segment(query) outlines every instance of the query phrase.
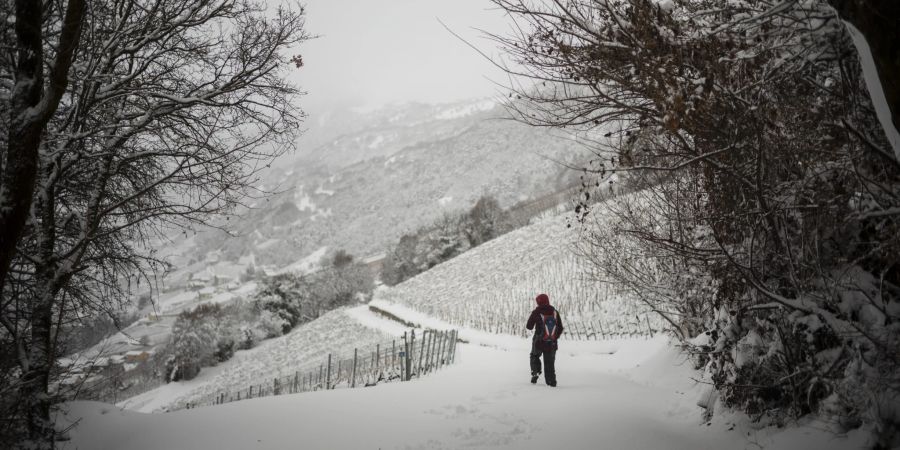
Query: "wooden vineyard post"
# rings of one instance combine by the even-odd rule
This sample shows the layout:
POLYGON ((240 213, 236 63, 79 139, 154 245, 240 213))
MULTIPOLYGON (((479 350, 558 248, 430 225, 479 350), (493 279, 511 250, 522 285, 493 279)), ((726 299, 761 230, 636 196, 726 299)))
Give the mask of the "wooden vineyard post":
POLYGON ((435 338, 433 346, 432 359, 432 371, 434 371, 438 366, 441 338, 442 340, 442 333, 439 329, 435 334, 435 338))
POLYGON ((406 381, 406 356, 409 352, 409 348, 407 336, 407 332, 404 332, 402 337, 403 341, 403 345, 401 350, 401 354, 399 358, 399 369, 401 377, 401 381, 406 381))
POLYGON ((358 359, 358 349, 354 348, 354 357, 352 366, 351 381, 351 388, 355 388, 356 382, 357 361, 358 359))
POLYGON ((450 364, 452 364, 456 358, 456 342, 460 339, 457 335, 457 330, 453 330, 453 334, 451 344, 452 342, 452 346, 450 349, 450 364))
POLYGON ((449 331, 445 330, 441 332, 441 345, 438 351, 438 367, 444 367, 444 360, 447 358, 444 358, 444 354, 447 350, 447 334, 449 331))
POLYGON ((395 370, 396 366, 396 339, 392 340, 391 362, 391 368, 389 372, 395 370))
POLYGON ((404 333, 404 350, 403 357, 401 361, 402 369, 401 367, 402 381, 409 381, 410 363, 409 352, 410 354, 410 341, 407 337, 407 333, 404 333))
POLYGON ((455 343, 454 339, 455 330, 449 330, 447 338, 446 365, 451 365, 451 356, 455 343))
POLYGON ((428 330, 427 339, 424 339, 422 343, 421 354, 421 373, 427 373, 428 369, 428 364, 430 343, 434 336, 435 330, 428 330))
POLYGON ((402 344, 400 345, 399 352, 397 355, 398 362, 397 363, 397 368, 400 375, 401 381, 405 381, 405 358, 406 352, 408 348, 406 332, 403 333, 402 340, 402 344))
POLYGON ((457 340, 457 331, 455 330, 451 330, 451 334, 450 339, 451 337, 450 345, 451 343, 450 352, 448 355, 448 364, 452 364, 453 362, 453 358, 455 353, 457 340))
POLYGON ((429 366, 429 371, 433 370, 434 362, 433 364, 436 339, 437 336, 433 336, 437 332, 433 332, 432 340, 429 346, 428 355, 428 361, 425 363, 429 366))
POLYGON ((423 359, 425 347, 425 343, 427 342, 427 338, 429 335, 429 330, 425 329, 423 332, 422 347, 421 345, 420 350, 419 357, 417 363, 417 376, 420 377, 423 369, 423 359))
POLYGON ((645 319, 648 326, 648 329, 650 333, 650 337, 653 338, 654 336, 653 330, 649 321, 649 315, 645 315, 645 319))
POLYGON ((247 398, 249 399, 253 398, 253 387, 252 384, 249 388, 248 394, 247 398))
POLYGON ((442 366, 449 364, 449 352, 451 344, 450 339, 452 335, 452 331, 448 329, 445 333, 444 343, 442 347, 442 366))
POLYGON ((450 363, 454 363, 455 361, 455 356, 458 339, 458 330, 453 330, 452 345, 452 351, 450 359, 450 363))
MULTIPOLYGON (((412 370, 414 370, 413 365, 415 361, 415 349, 417 337, 415 329, 411 329, 410 336, 411 334, 410 346, 410 350, 408 356, 407 356, 409 361, 410 367, 409 376, 410 380, 412 375, 412 370)), ((419 340, 423 340, 424 336, 424 332, 419 335, 419 340)))
POLYGON ((439 341, 437 355, 437 359, 436 363, 438 369, 443 366, 445 345, 446 335, 446 331, 441 330, 439 334, 439 341))
POLYGON ((325 388, 326 390, 331 389, 331 373, 332 357, 331 353, 329 353, 327 359, 326 375, 325 384, 325 388))

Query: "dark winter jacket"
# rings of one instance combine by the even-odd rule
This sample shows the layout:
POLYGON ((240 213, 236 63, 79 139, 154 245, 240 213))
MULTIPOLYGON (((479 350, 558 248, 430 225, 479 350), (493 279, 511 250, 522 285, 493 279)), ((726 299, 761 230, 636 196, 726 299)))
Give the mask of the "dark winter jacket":
MULTIPOLYGON (((539 305, 530 315, 527 322, 526 327, 529 330, 534 330, 533 340, 537 346, 543 350, 552 350, 549 348, 544 348, 546 345, 541 338, 544 332, 544 327, 541 318, 541 314, 551 314, 556 310, 550 305, 539 305)), ((557 312, 557 330, 556 334, 557 338, 562 335, 564 329, 561 315, 557 312)), ((551 349, 555 350, 555 346, 551 349)))

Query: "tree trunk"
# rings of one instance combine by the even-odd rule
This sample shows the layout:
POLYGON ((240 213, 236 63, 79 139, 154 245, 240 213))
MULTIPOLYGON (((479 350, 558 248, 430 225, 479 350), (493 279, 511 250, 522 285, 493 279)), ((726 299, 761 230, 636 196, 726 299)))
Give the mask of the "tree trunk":
POLYGON ((895 128, 900 130, 900 0, 829 0, 830 4, 836 9, 841 18, 856 27, 864 36, 869 45, 891 114, 892 122, 895 128))
POLYGON ((85 12, 85 0, 70 0, 66 9, 56 54, 50 72, 46 91, 45 86, 42 24, 43 14, 42 2, 30 0, 16 0, 16 22, 15 31, 18 47, 14 82, 9 102, 9 126, 6 159, 0 163, 0 231, 0 289, 1 293, 31 206, 37 173, 39 149, 42 133, 48 120, 55 112, 68 84, 68 73, 80 38, 81 26, 85 12))
POLYGON ((38 149, 43 124, 32 119, 29 113, 40 101, 44 83, 43 68, 43 51, 41 27, 42 3, 28 0, 17 0, 16 5, 16 23, 15 30, 18 46, 14 85, 9 98, 9 125, 6 158, 2 163, 0 199, 0 240, 0 292, 4 284, 30 209, 37 169, 38 149))
POLYGON ((48 283, 40 284, 36 293, 32 319, 31 334, 31 346, 29 350, 29 366, 23 377, 22 396, 26 404, 26 416, 30 448, 50 449, 54 448, 54 428, 50 418, 50 408, 53 402, 49 392, 50 373, 54 359, 52 344, 53 308, 53 288, 45 276, 53 274, 51 269, 43 269, 43 277, 48 283))

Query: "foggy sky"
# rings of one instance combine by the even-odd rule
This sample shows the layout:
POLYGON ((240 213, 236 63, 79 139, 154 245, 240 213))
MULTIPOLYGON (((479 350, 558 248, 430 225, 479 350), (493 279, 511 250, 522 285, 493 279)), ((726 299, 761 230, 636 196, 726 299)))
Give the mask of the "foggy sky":
POLYGON ((292 76, 309 95, 301 99, 303 109, 313 114, 336 107, 359 106, 375 106, 387 103, 416 101, 427 102, 443 102, 496 94, 497 88, 488 78, 501 82, 504 76, 474 51, 443 28, 438 19, 486 52, 497 54, 491 43, 472 27, 497 32, 507 29, 505 17, 487 0, 304 0, 307 10, 307 29, 312 34, 321 36, 298 47, 306 65, 292 76))

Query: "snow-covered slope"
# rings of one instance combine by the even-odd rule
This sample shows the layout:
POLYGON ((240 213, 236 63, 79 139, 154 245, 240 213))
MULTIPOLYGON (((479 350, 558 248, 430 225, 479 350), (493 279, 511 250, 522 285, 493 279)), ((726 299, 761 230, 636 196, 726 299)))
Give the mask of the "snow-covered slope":
POLYGON ((236 352, 231 359, 215 367, 203 368, 197 377, 188 381, 173 382, 121 402, 120 406, 134 411, 151 412, 181 408, 185 404, 199 401, 207 396, 223 392, 235 392, 246 389, 250 385, 270 384, 272 379, 310 370, 322 364, 328 354, 341 355, 352 354, 354 348, 366 348, 371 344, 389 339, 389 335, 377 329, 366 326, 351 317, 353 311, 343 308, 328 313, 310 322, 299 326, 286 335, 265 341, 255 348, 236 352))
MULTIPOLYGON (((379 290, 376 294, 376 301, 401 304, 431 316, 438 317, 455 325, 502 333, 525 336, 523 323, 534 306, 534 298, 539 293, 547 293, 555 307, 561 312, 568 331, 567 339, 600 338, 612 335, 650 334, 650 327, 656 332, 664 327, 662 320, 645 309, 637 302, 624 296, 608 285, 590 279, 587 274, 586 262, 574 252, 580 226, 569 226, 572 213, 562 213, 506 234, 462 254, 390 289, 379 290)), ((623 196, 609 201, 631 201, 632 196, 623 196)), ((597 208, 596 214, 603 214, 603 208, 597 208)))
POLYGON ((66 405, 59 425, 81 420, 69 433, 71 440, 63 443, 61 449, 128 450, 173 449, 360 449, 609 449, 834 449, 861 448, 863 435, 835 436, 824 430, 824 424, 807 424, 799 428, 757 430, 742 417, 723 414, 709 424, 701 423, 696 405, 699 388, 691 381, 689 364, 664 339, 623 341, 615 354, 560 352, 557 364, 560 387, 552 388, 528 383, 527 355, 520 352, 468 344, 460 345, 457 364, 424 379, 403 383, 390 383, 368 388, 337 390, 271 397, 163 414, 142 414, 99 403, 77 402, 66 405))
MULTIPOLYGON (((403 234, 430 224, 446 213, 470 208, 482 194, 494 195, 504 206, 550 193, 577 180, 577 173, 567 170, 556 161, 583 161, 589 153, 577 143, 552 132, 503 119, 505 112, 499 105, 479 100, 446 105, 399 105, 359 114, 340 113, 331 119, 347 125, 343 133, 313 148, 303 148, 294 160, 276 161, 262 180, 262 188, 279 193, 257 203, 242 218, 227 225, 239 237, 224 239, 220 232, 204 232, 193 239, 189 257, 202 259, 204 255, 219 251, 222 259, 234 261, 252 254, 259 265, 283 266, 301 258, 324 246, 334 249, 342 248, 357 256, 364 257, 382 252, 403 234)), ((309 134, 320 132, 314 127, 309 134)))
MULTIPOLYGON (((333 390, 262 398, 162 414, 144 414, 97 402, 74 402, 62 405, 57 425, 60 429, 76 423, 67 433, 70 439, 59 446, 63 449, 130 450, 159 449, 283 449, 287 448, 340 449, 532 449, 563 448, 569 450, 606 448, 617 449, 833 449, 862 448, 867 435, 860 430, 843 437, 829 433, 827 423, 804 423, 783 429, 756 427, 743 415, 720 411, 711 422, 703 423, 698 405, 707 390, 695 380, 691 364, 664 337, 573 342, 561 342, 557 358, 558 388, 528 383, 528 339, 482 333, 485 342, 459 345, 455 363, 442 371, 408 382, 387 383, 365 388, 333 390)), ((354 325, 368 327, 372 333, 398 334, 403 328, 361 307, 343 313, 354 325)), ((404 320, 440 323, 440 319, 396 309, 404 320)))

